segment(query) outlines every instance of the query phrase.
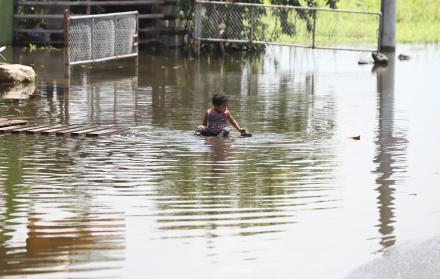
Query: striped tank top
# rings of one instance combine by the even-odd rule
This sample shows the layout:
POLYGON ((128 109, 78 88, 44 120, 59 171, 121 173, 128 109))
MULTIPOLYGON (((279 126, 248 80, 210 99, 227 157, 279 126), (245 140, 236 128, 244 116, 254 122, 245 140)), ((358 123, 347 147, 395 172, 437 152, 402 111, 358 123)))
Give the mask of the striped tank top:
POLYGON ((227 109, 225 112, 219 112, 213 108, 209 108, 211 109, 208 109, 208 128, 217 131, 221 131, 227 127, 227 119, 229 112, 227 109))

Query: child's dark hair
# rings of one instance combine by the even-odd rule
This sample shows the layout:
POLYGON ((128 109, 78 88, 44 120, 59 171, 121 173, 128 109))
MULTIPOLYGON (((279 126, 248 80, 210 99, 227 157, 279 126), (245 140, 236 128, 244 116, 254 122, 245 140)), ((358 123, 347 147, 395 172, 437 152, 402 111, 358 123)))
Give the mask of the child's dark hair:
POLYGON ((215 106, 221 105, 228 102, 228 98, 224 93, 220 92, 214 94, 212 98, 212 104, 215 106))

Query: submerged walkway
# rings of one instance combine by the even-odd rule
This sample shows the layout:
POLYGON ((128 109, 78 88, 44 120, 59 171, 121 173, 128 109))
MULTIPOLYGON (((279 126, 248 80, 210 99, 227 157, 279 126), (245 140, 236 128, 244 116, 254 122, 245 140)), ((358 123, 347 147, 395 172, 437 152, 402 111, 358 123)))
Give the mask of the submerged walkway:
POLYGON ((28 125, 28 122, 24 120, 11 120, 3 118, 0 118, 0 134, 10 133, 13 134, 21 134, 34 135, 38 134, 43 135, 70 136, 78 136, 95 137, 112 134, 119 133, 126 129, 112 126, 103 126, 93 125, 77 124, 67 125, 63 124, 51 125, 34 125, 32 124, 28 125))

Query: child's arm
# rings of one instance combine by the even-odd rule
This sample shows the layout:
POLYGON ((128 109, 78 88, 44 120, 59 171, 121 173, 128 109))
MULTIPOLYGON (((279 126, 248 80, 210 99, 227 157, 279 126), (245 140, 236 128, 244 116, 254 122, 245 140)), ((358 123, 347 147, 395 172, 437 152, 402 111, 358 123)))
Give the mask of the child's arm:
POLYGON ((208 122, 208 112, 206 111, 204 115, 203 121, 202 125, 203 123, 203 126, 207 126, 208 122))
POLYGON ((227 117, 228 121, 232 124, 232 126, 238 130, 240 132, 244 131, 243 130, 239 125, 236 120, 235 120, 230 112, 228 114, 227 112, 227 117))

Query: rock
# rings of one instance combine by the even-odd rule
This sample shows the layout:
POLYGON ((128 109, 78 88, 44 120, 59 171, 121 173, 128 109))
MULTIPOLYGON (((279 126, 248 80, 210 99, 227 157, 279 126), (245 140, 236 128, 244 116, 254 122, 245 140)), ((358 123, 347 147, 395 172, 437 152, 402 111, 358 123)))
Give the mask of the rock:
POLYGON ((35 82, 36 76, 35 72, 32 68, 32 67, 16 64, 0 64, 0 83, 18 83, 35 82))
POLYGON ((374 60, 375 64, 387 65, 388 63, 388 58, 385 54, 378 52, 374 52, 373 51, 372 56, 374 60))
POLYGON ((35 83, 22 83, 18 84, 6 84, 0 85, 0 99, 28 99, 35 93, 36 89, 35 83))
POLYGON ((408 55, 404 54, 399 54, 398 57, 399 60, 404 61, 409 60, 412 58, 408 55))

